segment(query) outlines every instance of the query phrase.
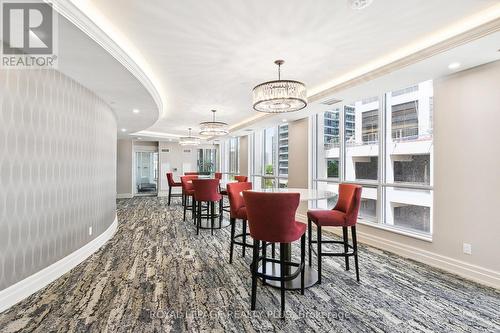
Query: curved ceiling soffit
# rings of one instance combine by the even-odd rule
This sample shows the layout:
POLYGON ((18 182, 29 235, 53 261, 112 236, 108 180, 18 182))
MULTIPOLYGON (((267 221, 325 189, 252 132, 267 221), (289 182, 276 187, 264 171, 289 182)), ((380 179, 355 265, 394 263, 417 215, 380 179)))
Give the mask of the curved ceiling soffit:
MULTIPOLYGON (((82 1, 66 0, 43 0, 46 2, 51 3, 56 11, 77 27, 98 44, 129 71, 146 89, 149 92, 157 106, 159 115, 156 121, 165 116, 165 98, 161 93, 162 89, 158 80, 151 74, 152 72, 144 59, 135 49, 130 42, 125 41, 123 36, 112 36, 107 32, 96 22, 98 13, 85 6, 82 1), (123 41, 119 44, 116 40, 123 41), (124 44, 130 44, 127 48, 124 44)), ((101 15, 98 19, 102 22, 104 19, 101 15)))

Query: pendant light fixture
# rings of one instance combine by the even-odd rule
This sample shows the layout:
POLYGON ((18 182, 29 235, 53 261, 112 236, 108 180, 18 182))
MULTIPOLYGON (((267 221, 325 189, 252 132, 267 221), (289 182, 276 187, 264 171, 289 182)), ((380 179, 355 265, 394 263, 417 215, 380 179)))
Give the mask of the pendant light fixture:
POLYGON ((253 92, 253 107, 256 111, 270 113, 276 113, 291 112, 301 110, 307 106, 307 92, 305 84, 299 81, 287 80, 281 80, 280 70, 281 66, 284 62, 284 60, 276 60, 275 63, 278 67, 278 80, 265 82, 254 87, 253 92))
POLYGON ((216 110, 211 110, 213 117, 212 121, 209 121, 200 123, 200 135, 215 136, 220 136, 227 135, 229 132, 227 123, 216 121, 216 110))
POLYGON ((192 128, 188 128, 189 132, 188 136, 179 138, 179 144, 183 146, 195 146, 200 144, 200 138, 192 136, 191 133, 192 128))

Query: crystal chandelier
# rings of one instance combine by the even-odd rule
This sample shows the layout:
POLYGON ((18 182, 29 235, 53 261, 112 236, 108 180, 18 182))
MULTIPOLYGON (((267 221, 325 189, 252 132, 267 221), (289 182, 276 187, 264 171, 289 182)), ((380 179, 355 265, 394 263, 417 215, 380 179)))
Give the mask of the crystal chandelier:
POLYGON ((227 123, 221 122, 215 120, 216 114, 216 110, 211 110, 213 114, 213 120, 211 121, 204 122, 200 123, 200 135, 215 136, 222 136, 228 134, 229 132, 227 123))
POLYGON ((200 144, 200 138, 192 136, 191 133, 192 128, 189 128, 189 132, 188 136, 179 138, 179 144, 183 146, 195 146, 200 144))
POLYGON ((275 63, 278 67, 278 80, 265 82, 254 87, 253 92, 253 107, 256 111, 270 113, 274 113, 291 112, 301 110, 307 106, 307 92, 305 84, 299 81, 287 80, 281 80, 280 73, 280 68, 284 61, 285 60, 276 60, 275 63))

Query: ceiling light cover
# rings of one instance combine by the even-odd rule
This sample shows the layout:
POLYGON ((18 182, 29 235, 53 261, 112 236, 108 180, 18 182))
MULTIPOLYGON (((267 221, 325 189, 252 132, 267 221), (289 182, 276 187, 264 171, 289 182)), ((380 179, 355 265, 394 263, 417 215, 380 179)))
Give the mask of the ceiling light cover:
POLYGON ((216 110, 211 110, 213 114, 213 120, 211 121, 204 122, 200 123, 200 135, 215 136, 221 136, 226 135, 229 133, 228 124, 223 122, 216 121, 215 118, 216 110))
POLYGON ((276 60, 275 62, 278 66, 278 80, 266 82, 258 85, 253 89, 253 107, 256 111, 270 113, 276 113, 291 112, 301 110, 307 106, 307 90, 305 84, 299 81, 287 80, 281 80, 280 75, 280 66, 285 62, 282 60, 276 60))
POLYGON ((189 132, 188 136, 179 138, 179 144, 183 146, 195 146, 200 144, 200 138, 192 136, 191 133, 191 128, 189 128, 189 132))

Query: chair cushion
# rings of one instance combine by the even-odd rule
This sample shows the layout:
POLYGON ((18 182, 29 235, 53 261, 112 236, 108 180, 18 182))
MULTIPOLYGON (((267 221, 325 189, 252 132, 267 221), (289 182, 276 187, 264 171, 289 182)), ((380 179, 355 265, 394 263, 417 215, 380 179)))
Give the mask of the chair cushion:
POLYGON ((335 210, 309 210, 307 214, 309 220, 313 221, 316 224, 322 226, 346 226, 346 214, 342 212, 335 210))
POLYGON ((246 207, 242 206, 244 207, 239 208, 236 213, 234 217, 233 215, 233 218, 245 220, 247 220, 247 214, 246 207))

